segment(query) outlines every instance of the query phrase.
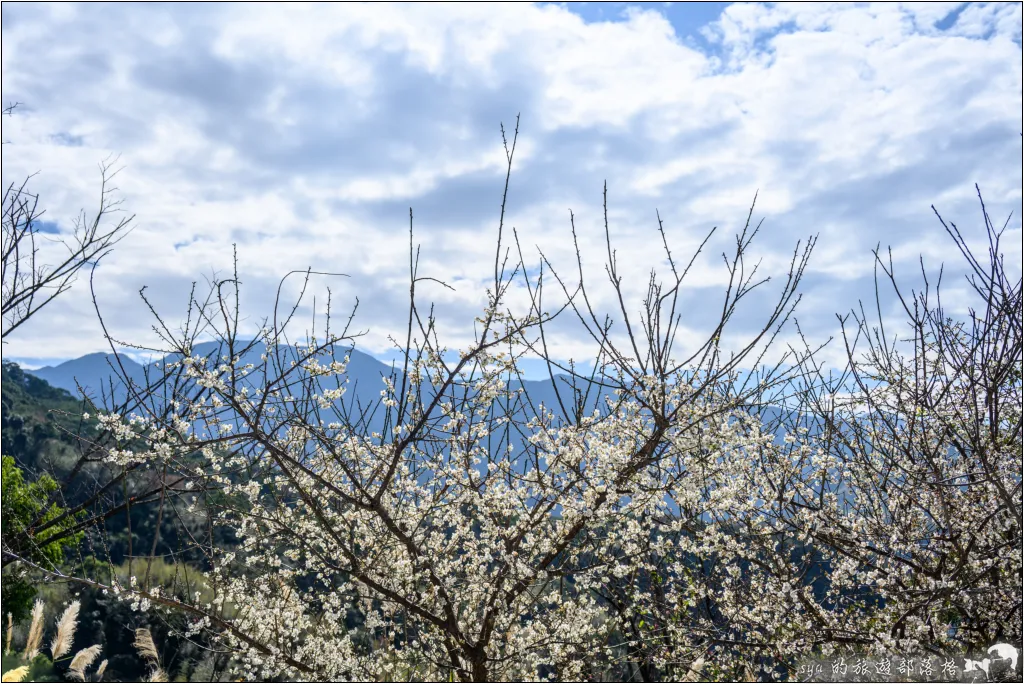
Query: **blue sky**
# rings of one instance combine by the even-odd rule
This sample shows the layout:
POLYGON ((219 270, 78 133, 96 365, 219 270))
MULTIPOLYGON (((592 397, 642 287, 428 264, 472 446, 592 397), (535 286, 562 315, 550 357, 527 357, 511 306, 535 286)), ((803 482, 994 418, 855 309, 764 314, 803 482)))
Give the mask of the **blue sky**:
MULTIPOLYGON (((1021 4, 833 4, 601 3, 362 5, 7 4, 3 6, 2 100, 24 103, 4 125, 3 180, 5 186, 30 174, 53 229, 68 233, 78 212, 96 207, 99 161, 120 154, 116 186, 137 227, 96 270, 96 296, 112 333, 121 340, 154 344, 153 321, 137 293, 142 286, 171 325, 183 320, 190 283, 231 269, 231 244, 238 243, 244 310, 252 323, 268 315, 279 279, 294 268, 346 273, 351 277, 316 280, 312 291, 322 303, 328 285, 339 309, 360 301, 355 326, 368 331, 359 348, 385 359, 407 313, 408 210, 413 207, 422 274, 447 280, 456 290, 423 287, 424 301, 433 300, 444 340, 454 347, 466 344, 485 301, 505 166, 499 129, 522 117, 506 217, 535 261, 538 247, 567 276, 576 271, 568 215, 573 210, 595 307, 613 314, 617 303, 603 286, 602 184, 608 182, 609 217, 631 310, 639 310, 649 270, 667 271, 654 214, 659 211, 674 255, 688 255, 714 225, 720 230, 688 279, 681 353, 703 339, 721 297, 724 273, 719 256, 744 221, 756 191, 755 220, 765 220, 753 253, 776 285, 798 240, 819 236, 796 318, 813 342, 837 333, 836 315, 873 299, 872 248, 891 246, 900 275, 912 286, 921 254, 931 270, 943 263, 946 305, 961 314, 971 305, 960 261, 930 206, 982 244, 976 182, 996 224, 1013 214, 1005 241, 1011 268, 1020 269, 1022 181, 1021 4)), ((83 278, 77 285, 6 341, 3 357, 38 367, 106 348, 83 278)), ((594 347, 569 319, 552 330, 552 349, 559 358, 589 359, 594 347)), ((741 310, 726 340, 737 345, 759 326, 767 295, 741 310)), ((892 297, 883 300, 883 315, 899 320, 892 297)), ((833 343, 825 355, 837 364, 842 350, 833 343)))

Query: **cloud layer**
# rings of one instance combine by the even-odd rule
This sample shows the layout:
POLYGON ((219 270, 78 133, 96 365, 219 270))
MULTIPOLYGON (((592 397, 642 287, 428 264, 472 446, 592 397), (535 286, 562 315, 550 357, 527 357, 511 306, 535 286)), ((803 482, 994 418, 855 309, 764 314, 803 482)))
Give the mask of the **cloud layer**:
MULTIPOLYGON (((1020 269, 1022 179, 1021 16, 1020 4, 731 5, 711 22, 682 8, 627 7, 601 20, 588 8, 521 4, 375 5, 4 5, 2 98, 24 103, 4 125, 3 184, 40 172, 31 183, 58 229, 68 231, 80 209, 95 209, 99 190, 98 161, 119 153, 117 188, 137 227, 96 270, 96 295, 111 331, 120 339, 152 344, 152 318, 137 294, 142 285, 172 326, 182 320, 191 282, 231 270, 231 244, 236 244, 250 326, 268 314, 280 277, 305 268, 351 276, 318 278, 312 289, 321 303, 329 285, 336 308, 360 302, 356 326, 369 331, 360 348, 384 358, 407 313, 410 206, 421 251, 420 274, 446 280, 455 290, 423 286, 452 345, 466 343, 492 273, 505 165, 499 123, 510 135, 518 112, 521 120, 506 217, 535 266, 538 248, 571 280, 576 267, 568 217, 573 210, 584 266, 598 309, 615 311, 604 277, 602 185, 607 180, 610 230, 632 310, 639 309, 650 268, 667 273, 654 211, 659 211, 674 256, 689 255, 713 226, 720 227, 686 292, 685 343, 706 334, 725 281, 720 255, 743 224, 756 191, 754 220, 765 220, 754 250, 766 275, 783 276, 796 241, 819 235, 797 318, 807 335, 822 340, 838 331, 835 315, 873 297, 872 248, 891 245, 900 272, 913 284, 919 254, 934 268, 945 261, 949 302, 967 307, 960 260, 929 205, 977 239, 983 238, 975 182, 999 226, 1011 212, 1007 256, 1020 269)), ((4 357, 40 365, 105 348, 84 278, 5 344, 4 357)), ((558 356, 586 358, 594 351, 579 327, 563 325, 554 340, 558 356)), ((735 340, 757 329, 768 297, 759 297, 736 318, 735 340)), ((284 291, 294 297, 299 279, 288 280, 284 291)))

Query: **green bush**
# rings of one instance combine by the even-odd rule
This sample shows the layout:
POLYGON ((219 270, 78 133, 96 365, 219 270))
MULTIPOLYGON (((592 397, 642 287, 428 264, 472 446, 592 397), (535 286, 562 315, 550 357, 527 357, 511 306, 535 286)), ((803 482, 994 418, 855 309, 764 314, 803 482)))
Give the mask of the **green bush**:
POLYGON ((64 562, 64 548, 74 548, 82 541, 82 532, 62 536, 78 522, 78 516, 73 515, 38 533, 36 529, 64 514, 66 510, 50 500, 60 487, 52 478, 45 474, 32 482, 26 482, 23 474, 12 457, 2 456, 2 534, 4 541, 2 608, 3 614, 10 613, 17 622, 28 616, 36 590, 27 580, 14 558, 19 557, 46 568, 56 568, 64 562), (59 537, 57 541, 47 541, 59 537))

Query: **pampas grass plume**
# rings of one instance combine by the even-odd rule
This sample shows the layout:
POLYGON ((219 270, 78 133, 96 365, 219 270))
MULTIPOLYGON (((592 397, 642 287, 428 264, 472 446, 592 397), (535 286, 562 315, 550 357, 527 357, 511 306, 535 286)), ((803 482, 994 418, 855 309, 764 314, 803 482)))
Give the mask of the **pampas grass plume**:
POLYGON ((96 644, 88 648, 80 650, 74 657, 71 662, 67 675, 71 678, 77 681, 84 681, 85 675, 84 671, 94 662, 99 655, 102 649, 101 644, 96 644))
POLYGON ((21 682, 29 672, 29 666, 21 666, 2 674, 2 682, 21 682))
POLYGON ((74 633, 77 627, 77 618, 80 607, 79 601, 73 601, 64 612, 59 619, 57 626, 57 632, 51 644, 51 649, 53 660, 56 660, 70 651, 73 641, 74 633))
POLYGON ((33 660, 38 653, 41 644, 43 624, 43 610, 44 606, 42 601, 37 599, 33 605, 32 618, 25 648, 25 656, 28 661, 33 660))
POLYGON ((150 630, 146 628, 140 628, 136 630, 136 637, 134 645, 139 654, 144 658, 154 662, 159 663, 159 656, 153 639, 150 630))
POLYGON ((167 682, 168 678, 167 674, 162 668, 159 661, 159 655, 153 639, 150 630, 146 628, 140 628, 136 630, 136 637, 134 645, 139 654, 145 659, 149 661, 155 666, 149 677, 148 682, 167 682))

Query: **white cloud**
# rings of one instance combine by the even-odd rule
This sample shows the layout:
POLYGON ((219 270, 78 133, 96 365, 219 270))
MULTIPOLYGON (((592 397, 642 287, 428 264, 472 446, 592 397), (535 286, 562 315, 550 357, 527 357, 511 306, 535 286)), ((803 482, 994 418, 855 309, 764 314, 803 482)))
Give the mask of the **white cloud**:
MULTIPOLYGON (((724 278, 719 255, 743 223, 756 190, 755 221, 766 218, 755 249, 767 274, 782 276, 796 240, 820 232, 799 317, 805 332, 822 339, 835 332, 835 314, 871 294, 872 247, 892 244, 896 260, 911 267, 919 254, 956 272, 961 263, 929 206, 981 239, 975 182, 980 185, 997 224, 1016 209, 1007 242, 1019 264, 1021 187, 1021 13, 1019 4, 924 5, 856 4, 733 5, 703 30, 708 46, 684 40, 669 15, 632 8, 618 21, 591 22, 554 5, 5 5, 3 9, 3 100, 25 102, 24 110, 4 123, 3 183, 40 169, 33 182, 51 218, 66 230, 80 209, 95 207, 98 191, 97 162, 116 152, 125 168, 116 180, 138 227, 97 270, 97 293, 109 322, 121 339, 153 341, 149 317, 135 295, 142 285, 172 318, 180 317, 190 282, 231 267, 231 244, 238 243, 245 299, 254 321, 267 313, 280 276, 305 267, 352 276, 315 281, 320 302, 329 283, 336 301, 361 299, 358 326, 368 328, 367 351, 380 353, 403 319, 408 289, 408 207, 413 206, 417 241, 422 243, 421 272, 457 284, 457 291, 428 289, 454 341, 468 333, 490 276, 505 164, 498 123, 510 134, 517 111, 523 117, 506 221, 517 228, 533 268, 536 243, 571 281, 576 270, 567 209, 575 211, 581 254, 599 308, 615 310, 602 268, 605 253, 600 187, 608 180, 610 226, 633 311, 638 310, 651 267, 667 273, 654 213, 659 209, 676 259, 687 258, 712 225, 720 229, 690 276, 688 336, 695 342, 724 278), (954 9, 960 11, 951 27, 937 28, 954 9)), ((5 357, 38 360, 74 357, 103 347, 87 291, 82 282, 5 345, 5 357)), ((589 347, 579 329, 563 328, 554 343, 559 354, 587 357, 589 347)), ((756 328, 757 310, 736 321, 742 332, 756 328)))

